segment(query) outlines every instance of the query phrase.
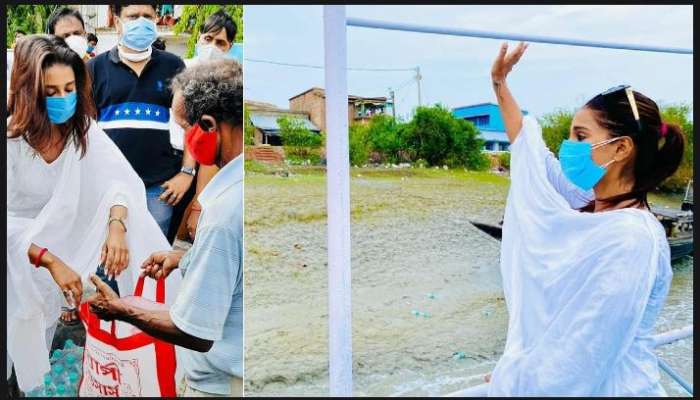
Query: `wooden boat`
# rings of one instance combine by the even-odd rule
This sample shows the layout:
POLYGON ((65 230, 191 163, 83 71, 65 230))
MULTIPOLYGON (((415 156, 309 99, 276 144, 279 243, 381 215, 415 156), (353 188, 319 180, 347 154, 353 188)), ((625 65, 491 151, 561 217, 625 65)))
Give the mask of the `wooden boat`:
MULTIPOLYGON (((682 203, 680 209, 652 206, 651 211, 657 218, 664 227, 671 251, 671 261, 693 254, 693 202, 692 179, 688 184, 683 202, 682 203)), ((474 221, 470 221, 470 223, 487 234, 499 240, 502 238, 502 220, 498 225, 474 221)))

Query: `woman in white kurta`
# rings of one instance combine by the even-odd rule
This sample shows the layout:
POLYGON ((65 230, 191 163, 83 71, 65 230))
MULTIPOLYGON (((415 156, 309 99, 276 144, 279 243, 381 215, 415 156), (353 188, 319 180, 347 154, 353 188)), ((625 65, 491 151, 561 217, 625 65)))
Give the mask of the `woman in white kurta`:
MULTIPOLYGON (((80 301, 83 281, 104 261, 106 274, 116 276, 122 294, 132 294, 140 269, 133 267, 155 251, 169 249, 168 242, 147 210, 143 183, 111 140, 96 126, 88 78, 83 61, 59 37, 34 35, 26 38, 16 48, 8 105, 7 170, 8 197, 7 202, 7 322, 8 375, 13 361, 20 389, 26 391, 42 384, 42 375, 49 370, 48 349, 65 299, 71 297, 80 301)), ((166 285, 169 294, 177 288, 175 283, 166 285)), ((152 286, 145 295, 152 295, 152 286)))
POLYGON ((490 377, 489 396, 619 396, 664 395, 652 342, 655 321, 667 294, 672 276, 668 244, 663 229, 648 208, 645 194, 677 169, 683 154, 683 137, 679 127, 662 123, 656 103, 627 87, 616 88, 595 97, 577 112, 571 125, 569 139, 563 142, 558 159, 546 148, 538 122, 530 116, 523 117, 504 80, 527 46, 522 44, 509 55, 505 43, 492 68, 493 83, 511 146, 511 183, 504 220, 501 254, 501 271, 509 318, 506 348, 490 377))

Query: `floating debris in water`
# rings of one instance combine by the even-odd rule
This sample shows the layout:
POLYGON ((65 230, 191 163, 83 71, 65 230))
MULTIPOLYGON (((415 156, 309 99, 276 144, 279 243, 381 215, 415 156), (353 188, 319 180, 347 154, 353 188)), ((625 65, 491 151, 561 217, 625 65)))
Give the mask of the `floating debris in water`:
POLYGON ((435 294, 431 292, 432 293, 428 293, 427 296, 430 299, 436 299, 436 295, 435 294))
POLYGON ((465 359, 466 357, 465 353, 463 352, 454 352, 452 358, 455 360, 465 359))
POLYGON ((411 314, 415 316, 415 317, 419 317, 430 318, 431 315, 429 313, 420 311, 413 309, 415 310, 411 310, 411 314))
POLYGON ((482 312, 481 312, 483 316, 488 317, 492 314, 492 311, 490 310, 482 310, 482 312))
POLYGON ((411 310, 411 314, 417 317, 419 317, 421 314, 421 312, 417 310, 411 310))

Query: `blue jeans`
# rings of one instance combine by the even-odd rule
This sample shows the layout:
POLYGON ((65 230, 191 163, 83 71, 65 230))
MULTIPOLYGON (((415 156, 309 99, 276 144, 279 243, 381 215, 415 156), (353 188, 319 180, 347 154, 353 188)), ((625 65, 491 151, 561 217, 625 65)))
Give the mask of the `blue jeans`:
POLYGON ((159 196, 163 193, 164 189, 159 184, 155 184, 146 188, 147 202, 147 208, 158 224, 163 234, 167 236, 173 211, 173 207, 165 202, 160 200, 159 196))

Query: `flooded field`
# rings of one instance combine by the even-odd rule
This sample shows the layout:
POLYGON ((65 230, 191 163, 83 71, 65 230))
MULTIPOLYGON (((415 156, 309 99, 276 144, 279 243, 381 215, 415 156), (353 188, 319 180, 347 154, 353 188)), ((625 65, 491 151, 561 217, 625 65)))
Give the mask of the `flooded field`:
MULTIPOLYGON (((496 223, 501 219, 508 187, 508 178, 486 173, 417 169, 394 170, 351 169, 354 392, 358 395, 441 395, 482 382, 482 376, 493 368, 505 343, 507 316, 501 290, 498 259, 500 243, 473 227, 468 220, 496 223)), ((285 177, 247 171, 245 200, 246 268, 245 281, 246 331, 246 395, 327 395, 327 262, 324 170, 305 168, 285 177)), ((692 323, 692 257, 676 275, 662 325, 664 330, 692 323)), ((692 339, 666 348, 667 360, 692 380, 692 339)), ((666 384, 670 394, 682 394, 682 389, 666 384)))

